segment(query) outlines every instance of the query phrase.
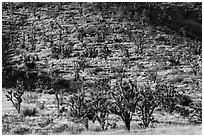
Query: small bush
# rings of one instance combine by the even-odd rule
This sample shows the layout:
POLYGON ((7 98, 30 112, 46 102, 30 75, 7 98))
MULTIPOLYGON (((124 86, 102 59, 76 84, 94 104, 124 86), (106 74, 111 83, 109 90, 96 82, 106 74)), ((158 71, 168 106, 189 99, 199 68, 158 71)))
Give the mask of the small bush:
POLYGON ((36 103, 38 99, 38 94, 33 92, 29 92, 26 94, 25 92, 24 95, 23 94, 22 98, 24 102, 29 104, 32 103, 36 103))
POLYGON ((156 89, 159 94, 160 92, 160 95, 158 97, 160 104, 164 110, 171 113, 175 110, 175 107, 178 103, 179 105, 179 99, 180 95, 178 91, 177 91, 175 86, 171 84, 165 83, 159 83, 156 85, 156 89))
POLYGON ((37 109, 35 108, 29 108, 27 107, 22 110, 22 114, 25 116, 35 116, 37 113, 37 109))
POLYGON ((78 126, 74 126, 71 131, 72 134, 77 134, 81 133, 84 129, 82 126, 76 125, 78 126))
POLYGON ((101 127, 97 126, 93 129, 94 132, 98 132, 102 131, 101 127))
POLYGON ((25 122, 25 118, 21 115, 11 114, 6 114, 2 115, 2 134, 10 134, 12 133, 12 129, 13 131, 15 126, 16 128, 16 126, 21 124, 21 123, 25 122))
POLYGON ((53 124, 53 118, 47 117, 43 117, 37 122, 39 127, 43 128, 51 124, 53 124))
POLYGON ((16 134, 21 135, 28 134, 30 132, 30 128, 21 126, 17 127, 11 130, 12 134, 16 134))
POLYGON ((45 101, 40 102, 38 104, 38 108, 42 110, 45 108, 45 101))
POLYGON ((192 108, 190 109, 194 109, 193 110, 189 116, 189 121, 192 123, 198 124, 202 123, 202 102, 198 101, 199 102, 195 102, 191 103, 190 107, 192 108))
POLYGON ((54 134, 55 133, 59 133, 64 131, 68 126, 67 124, 62 124, 54 126, 52 130, 54 134))

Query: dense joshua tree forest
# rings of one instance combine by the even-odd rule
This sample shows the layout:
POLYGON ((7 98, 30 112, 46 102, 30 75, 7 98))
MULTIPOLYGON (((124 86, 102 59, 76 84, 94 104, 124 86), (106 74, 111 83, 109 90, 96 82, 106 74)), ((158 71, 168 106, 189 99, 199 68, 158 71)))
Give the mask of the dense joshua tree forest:
POLYGON ((45 3, 17 2, 2 2, 2 113, 2 134, 9 134, 201 134, 202 126, 202 9, 202 3, 150 3, 144 2, 136 3, 127 3, 111 2, 102 3, 86 2, 82 3, 66 2, 45 3))

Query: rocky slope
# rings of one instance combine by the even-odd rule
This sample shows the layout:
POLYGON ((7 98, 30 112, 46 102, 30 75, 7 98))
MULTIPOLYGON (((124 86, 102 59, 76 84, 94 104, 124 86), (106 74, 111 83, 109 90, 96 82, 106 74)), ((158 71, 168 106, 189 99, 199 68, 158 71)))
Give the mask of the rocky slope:
MULTIPOLYGON (((199 30, 202 25, 195 23, 195 20, 191 18, 189 22, 184 16, 182 21, 191 30, 182 29, 177 32, 178 26, 172 28, 167 25, 156 24, 155 21, 159 21, 159 17, 153 21, 149 21, 150 15, 145 16, 144 12, 135 12, 132 15, 119 10, 118 8, 124 9, 123 4, 118 5, 113 3, 109 4, 111 5, 91 3, 3 3, 2 24, 2 33, 3 85, 5 88, 16 87, 17 81, 24 81, 25 90, 47 93, 53 93, 51 89, 53 80, 57 77, 61 80, 56 88, 64 90, 69 93, 77 92, 80 84, 77 80, 82 80, 85 84, 85 89, 89 88, 99 79, 107 78, 111 79, 110 85, 114 85, 119 73, 124 72, 124 79, 131 79, 139 84, 150 82, 153 86, 156 81, 170 83, 176 86, 176 90, 190 97, 194 102, 201 102, 202 98, 201 86, 202 84, 202 74, 201 70, 202 58, 202 45, 200 40, 200 32, 195 34, 194 31, 199 30), (198 26, 192 30, 189 26, 198 26), (132 20, 137 17, 138 19, 132 20)), ((173 4, 169 4, 168 11, 169 16, 173 4)))

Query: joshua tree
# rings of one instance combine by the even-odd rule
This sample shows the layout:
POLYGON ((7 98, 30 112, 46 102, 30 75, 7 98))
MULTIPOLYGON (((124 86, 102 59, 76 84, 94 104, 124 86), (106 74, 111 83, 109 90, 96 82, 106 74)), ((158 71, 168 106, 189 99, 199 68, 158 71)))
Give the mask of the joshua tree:
POLYGON ((127 130, 130 131, 130 124, 132 119, 133 113, 135 113, 137 102, 138 104, 139 98, 139 93, 135 84, 133 84, 131 80, 123 83, 121 78, 120 83, 118 83, 114 92, 110 92, 110 94, 113 100, 112 106, 110 110, 113 113, 121 117, 123 121, 125 124, 127 130))
POLYGON ((21 108, 22 98, 23 92, 24 94, 24 89, 23 82, 21 82, 17 81, 17 89, 15 93, 13 90, 11 90, 7 91, 8 94, 6 96, 9 102, 10 100, 16 109, 19 115, 21 108))

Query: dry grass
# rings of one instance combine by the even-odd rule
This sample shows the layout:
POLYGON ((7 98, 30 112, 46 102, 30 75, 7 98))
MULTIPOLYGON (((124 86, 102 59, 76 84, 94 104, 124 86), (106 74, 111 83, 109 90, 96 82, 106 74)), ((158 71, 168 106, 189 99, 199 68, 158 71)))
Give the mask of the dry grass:
POLYGON ((132 129, 132 131, 130 132, 124 131, 124 129, 118 130, 110 130, 102 132, 89 132, 91 131, 82 132, 82 134, 89 135, 87 134, 96 135, 94 134, 101 135, 201 135, 202 133, 202 126, 195 126, 191 125, 193 126, 169 126, 158 128, 139 129, 132 129))

